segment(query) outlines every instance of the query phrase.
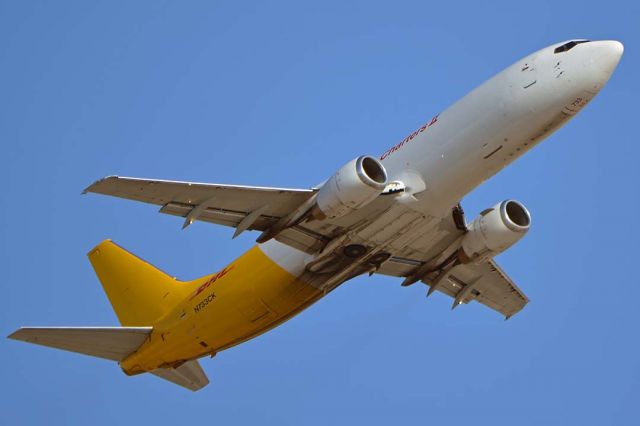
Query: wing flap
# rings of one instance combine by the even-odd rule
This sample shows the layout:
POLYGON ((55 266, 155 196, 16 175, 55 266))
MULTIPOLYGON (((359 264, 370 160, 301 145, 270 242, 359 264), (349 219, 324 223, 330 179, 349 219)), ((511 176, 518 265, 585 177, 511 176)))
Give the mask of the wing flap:
MULTIPOLYGON (((198 215, 197 219, 201 221, 232 227, 237 227, 248 215, 249 211, 236 211, 218 208, 207 207, 198 215)), ((162 213, 186 218, 194 207, 193 205, 171 202, 164 205, 159 211, 162 213)), ((272 224, 277 221, 278 217, 268 216, 261 214, 251 225, 248 229, 253 230, 265 230, 272 224)))
POLYGON ((11 334, 7 338, 50 347, 116 361, 121 361, 137 349, 144 343, 153 327, 24 327, 11 334))

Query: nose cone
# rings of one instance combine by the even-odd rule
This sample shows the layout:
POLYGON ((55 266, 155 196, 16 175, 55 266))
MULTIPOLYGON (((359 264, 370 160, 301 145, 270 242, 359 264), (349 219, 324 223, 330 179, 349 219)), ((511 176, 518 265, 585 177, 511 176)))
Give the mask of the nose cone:
POLYGON ((584 88, 591 91, 596 92, 600 90, 609 79, 619 62, 622 56, 624 48, 621 42, 608 40, 606 41, 594 41, 578 45, 578 46, 568 53, 575 51, 577 62, 583 64, 576 69, 582 68, 582 73, 584 88))
POLYGON ((608 79, 618 64, 622 56, 624 49, 622 43, 615 41, 596 41, 598 42, 592 42, 590 57, 591 55, 591 61, 594 67, 608 79))

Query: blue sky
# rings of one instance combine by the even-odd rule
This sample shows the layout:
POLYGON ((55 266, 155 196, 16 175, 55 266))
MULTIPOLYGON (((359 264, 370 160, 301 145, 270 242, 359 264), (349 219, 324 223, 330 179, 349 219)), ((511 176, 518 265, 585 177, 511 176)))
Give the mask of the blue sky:
POLYGON ((321 181, 357 154, 378 154, 498 71, 539 48, 571 38, 617 39, 625 43, 626 53, 608 86, 575 120, 462 201, 469 218, 498 201, 513 197, 527 204, 535 221, 529 235, 498 260, 532 300, 525 310, 509 321, 475 303, 450 312, 451 300, 440 294, 426 300, 424 287, 401 288, 397 279, 378 277, 354 279, 287 324, 203 363, 213 383, 194 394, 150 376, 126 377, 110 362, 5 340, 0 345, 2 388, 0 411, 6 423, 121 424, 328 424, 401 422, 415 424, 637 424, 640 393, 640 354, 637 263, 638 158, 637 131, 639 5, 630 1, 539 2, 254 2, 14 2, 0 1, 0 121, 1 165, 0 232, 3 292, 0 327, 5 336, 21 325, 117 325, 117 321, 84 253, 107 237, 180 278, 192 278, 216 270, 252 246, 255 233, 231 241, 232 229, 199 223, 182 232, 180 219, 159 215, 152 206, 80 193, 91 182, 107 174, 271 186, 307 187, 321 181))

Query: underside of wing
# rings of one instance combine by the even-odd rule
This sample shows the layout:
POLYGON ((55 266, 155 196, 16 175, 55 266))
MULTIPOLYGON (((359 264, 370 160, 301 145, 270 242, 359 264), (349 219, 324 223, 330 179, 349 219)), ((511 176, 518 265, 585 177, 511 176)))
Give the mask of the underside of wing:
POLYGON ((446 294, 454 299, 452 308, 468 303, 474 300, 504 315, 507 319, 522 310, 529 300, 508 275, 489 256, 475 260, 464 259, 461 255, 463 241, 471 232, 466 224, 462 207, 458 205, 453 208, 452 214, 435 221, 437 225, 432 233, 426 233, 427 237, 414 243, 412 249, 395 253, 374 272, 404 278, 402 285, 406 286, 420 281, 429 287, 427 296, 437 291, 446 294))
POLYGON ((322 249, 329 240, 342 233, 353 225, 376 219, 378 214, 388 209, 393 200, 393 196, 382 196, 362 209, 336 223, 325 223, 325 221, 305 221, 303 215, 310 211, 317 189, 295 189, 213 184, 110 176, 98 181, 86 188, 83 193, 93 193, 113 196, 161 206, 159 212, 185 218, 183 228, 198 220, 236 228, 234 237, 247 230, 256 230, 264 233, 274 229, 284 221, 288 225, 280 228, 270 236, 285 244, 308 253, 315 253, 322 249))
MULTIPOLYGON (((428 296, 436 291, 446 294, 454 299, 452 308, 468 303, 474 300, 502 314, 508 319, 523 309, 529 300, 508 275, 499 267, 493 259, 488 259, 476 264, 458 264, 450 269, 443 271, 436 271, 425 274, 420 280, 429 287, 428 296)), ((383 266, 385 275, 405 276, 410 275, 410 271, 420 267, 420 263, 409 259, 393 258, 383 266)))
POLYGON ((507 319, 519 312, 527 304, 529 300, 513 281, 506 275, 493 259, 489 259, 477 264, 459 265, 450 270, 446 275, 434 277, 423 281, 428 285, 432 286, 437 285, 436 289, 454 298, 454 307, 464 303, 468 303, 474 300, 504 315, 507 319))
POLYGON ((294 189, 214 184, 109 176, 98 181, 86 188, 83 193, 95 193, 133 200, 161 206, 160 212, 186 218, 184 228, 196 220, 204 221, 234 227, 243 227, 242 231, 247 230, 265 230, 280 218, 285 216, 302 204, 315 193, 311 189, 294 189))
POLYGON ((476 296, 476 300, 485 305, 504 314, 508 318, 523 309, 529 301, 529 299, 502 269, 492 259, 479 266, 484 268, 483 273, 486 276, 491 278, 487 280, 486 285, 479 289, 480 294, 476 296))

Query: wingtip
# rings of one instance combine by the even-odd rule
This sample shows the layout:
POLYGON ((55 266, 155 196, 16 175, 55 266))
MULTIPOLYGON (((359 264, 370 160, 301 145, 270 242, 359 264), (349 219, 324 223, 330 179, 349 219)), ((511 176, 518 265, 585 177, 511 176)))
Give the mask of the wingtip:
POLYGON ((103 182, 109 180, 116 179, 120 176, 114 175, 109 175, 95 181, 84 189, 81 193, 81 195, 84 195, 90 192, 96 192, 93 190, 103 182))
POLYGON ((16 330, 7 336, 5 337, 8 339, 30 343, 34 343, 35 342, 32 337, 28 335, 30 329, 39 328, 37 327, 21 327, 16 330))
POLYGON ((18 335, 21 330, 21 328, 19 328, 7 336, 5 337, 8 339, 17 340, 21 340, 19 339, 18 339, 18 335))

